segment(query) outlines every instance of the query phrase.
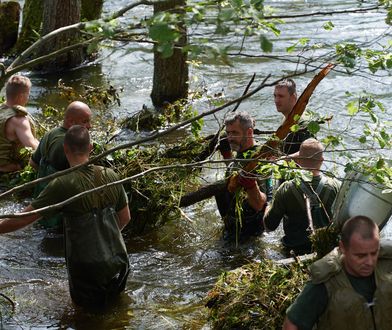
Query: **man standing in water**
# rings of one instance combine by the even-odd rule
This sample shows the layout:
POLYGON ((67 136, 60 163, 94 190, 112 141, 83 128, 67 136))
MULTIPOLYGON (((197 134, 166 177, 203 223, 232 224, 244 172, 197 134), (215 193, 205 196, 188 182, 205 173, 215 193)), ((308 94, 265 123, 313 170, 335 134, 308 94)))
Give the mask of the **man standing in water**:
POLYGON ((337 179, 328 177, 322 174, 320 170, 324 160, 323 155, 324 148, 322 144, 315 139, 311 138, 306 140, 301 144, 299 152, 291 155, 291 156, 302 169, 311 174, 311 179, 301 179, 300 184, 294 179, 282 183, 275 193, 271 203, 267 208, 264 217, 264 226, 266 231, 274 231, 283 219, 284 236, 282 242, 287 254, 292 250, 297 254, 311 253, 312 245, 309 237, 314 227, 316 229, 329 225, 332 214, 332 206, 340 186, 340 182, 337 179))
POLYGON ((389 270, 391 260, 390 246, 380 250, 379 230, 376 224, 370 219, 364 216, 357 216, 350 219, 343 225, 339 245, 339 251, 336 249, 323 258, 317 261, 310 267, 311 279, 292 305, 288 308, 283 330, 313 329, 315 324, 319 330, 340 329, 366 330, 373 329, 385 330, 391 328, 392 320, 392 276, 389 270))
MULTIPOLYGON (((97 307, 104 307, 124 289, 129 271, 129 264, 128 257, 121 231, 130 221, 130 215, 127 197, 122 185, 114 185, 98 192, 87 195, 61 207, 65 220, 64 224, 66 247, 65 254, 69 279, 70 294, 74 302, 80 306, 92 308, 97 307)), ((47 206, 62 202, 83 192, 118 180, 117 175, 110 169, 93 165, 89 165, 81 167, 70 173, 52 180, 37 198, 21 212, 27 212, 40 209, 47 206)), ((78 125, 70 127, 64 136, 64 151, 71 168, 88 162, 91 149, 90 137, 87 128, 78 125)), ((11 232, 24 227, 36 221, 43 215, 51 215, 55 210, 14 218, 0 219, 0 233, 11 232)))
MULTIPOLYGON (((38 169, 37 178, 41 178, 59 171, 64 170, 70 167, 64 151, 64 140, 65 134, 70 127, 74 125, 80 125, 87 128, 89 130, 91 127, 91 119, 92 113, 87 104, 79 101, 74 101, 68 105, 64 115, 64 120, 62 126, 53 129, 44 135, 39 144, 37 149, 33 154, 30 160, 30 164, 33 168, 38 169)), ((61 223, 62 219, 61 214, 57 214, 49 218, 44 217, 39 222, 39 224, 46 228, 50 228, 54 229, 61 228, 61 223)), ((34 191, 34 195, 38 196, 41 191, 48 185, 48 180, 37 184, 34 191)))
MULTIPOLYGON (((294 107, 297 101, 296 85, 293 79, 287 78, 279 81, 275 87, 274 92, 274 100, 277 112, 281 113, 284 117, 286 119, 294 107)), ((304 125, 304 121, 299 121, 299 130, 295 132, 290 132, 285 139, 282 146, 282 152, 287 155, 298 151, 301 143, 312 136, 304 125)))
POLYGON ((34 127, 33 122, 27 111, 24 107, 28 102, 31 86, 29 78, 19 75, 12 75, 9 79, 5 86, 6 92, 6 101, 0 107, 0 172, 11 172, 21 170, 23 166, 21 157, 19 152, 22 147, 30 147, 35 150, 39 143, 34 134, 34 127))
POLYGON ((264 206, 268 196, 264 193, 270 192, 269 179, 265 178, 258 178, 255 174, 246 172, 241 170, 245 163, 239 161, 247 158, 251 158, 257 147, 254 137, 253 132, 255 121, 247 112, 238 112, 229 117, 225 120, 225 124, 227 137, 231 150, 236 152, 236 161, 229 164, 226 175, 231 175, 233 171, 239 170, 239 184, 243 187, 243 191, 240 197, 241 210, 238 210, 237 204, 236 195, 226 190, 221 194, 215 196, 219 211, 225 223, 225 237, 229 239, 242 238, 261 234, 263 231, 263 225, 262 220, 264 212, 264 206))

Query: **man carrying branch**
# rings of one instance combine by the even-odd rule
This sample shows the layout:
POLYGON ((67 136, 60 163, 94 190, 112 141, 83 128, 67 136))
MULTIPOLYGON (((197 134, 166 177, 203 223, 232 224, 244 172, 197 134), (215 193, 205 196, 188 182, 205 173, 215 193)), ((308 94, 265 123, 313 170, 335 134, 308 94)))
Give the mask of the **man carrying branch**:
POLYGON ((215 196, 219 211, 225 223, 225 237, 229 239, 240 238, 240 239, 261 234, 263 231, 263 225, 262 220, 264 212, 264 206, 267 199, 267 195, 271 195, 272 187, 268 178, 259 178, 254 174, 240 170, 246 163, 240 161, 246 159, 250 159, 257 146, 255 141, 253 132, 255 123, 254 119, 246 112, 239 112, 233 114, 225 120, 225 124, 228 144, 227 148, 220 148, 221 153, 230 150, 237 152, 236 160, 228 165, 227 176, 231 175, 235 171, 239 171, 239 183, 243 189, 239 195, 231 193, 227 190, 223 193, 215 196))
MULTIPOLYGON (((121 231, 130 220, 127 196, 122 185, 114 185, 98 192, 88 194, 65 205, 61 209, 64 215, 64 225, 66 248, 65 252, 71 297, 76 304, 85 307, 104 307, 124 289, 129 271, 129 262, 121 231)), ((118 180, 117 176, 111 169, 92 165, 81 167, 70 173, 53 179, 37 198, 22 211, 27 212, 35 210, 62 202, 80 193, 118 180)), ((88 162, 91 147, 88 129, 76 124, 67 130, 64 140, 64 151, 71 168, 88 162)), ((59 211, 53 209, 17 218, 9 218, 0 220, 0 233, 11 232, 24 227, 36 221, 44 215, 49 215, 59 211)))

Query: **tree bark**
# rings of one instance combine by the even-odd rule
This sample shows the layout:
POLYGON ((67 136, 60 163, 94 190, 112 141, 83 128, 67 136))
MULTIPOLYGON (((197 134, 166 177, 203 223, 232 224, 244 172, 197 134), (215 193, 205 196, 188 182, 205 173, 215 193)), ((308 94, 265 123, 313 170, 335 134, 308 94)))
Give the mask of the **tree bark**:
MULTIPOLYGON (((154 64, 153 87, 151 97, 154 106, 159 108, 165 105, 165 103, 172 103, 178 100, 187 98, 188 94, 188 74, 187 53, 182 51, 181 47, 187 44, 187 30, 185 25, 179 22, 178 27, 182 34, 173 55, 169 58, 163 58, 154 46, 154 64)), ((185 0, 170 0, 165 2, 159 2, 154 5, 154 13, 165 11, 184 11, 182 9, 186 2, 185 0)))
POLYGON ((0 2, 0 55, 4 54, 14 46, 17 40, 19 20, 20 18, 20 6, 18 2, 13 1, 2 3, 0 2))
POLYGON ((226 180, 222 180, 206 185, 197 190, 197 191, 186 194, 185 195, 181 197, 180 203, 179 207, 186 207, 194 204, 201 201, 222 193, 226 190, 227 182, 226 180))
MULTIPOLYGON (((43 16, 42 35, 44 35, 58 28, 80 22, 81 16, 81 0, 44 0, 43 16)), ((45 63, 45 70, 58 70, 75 67, 81 64, 85 58, 84 49, 77 49, 56 57, 53 61, 45 63)), ((73 44, 79 39, 80 33, 70 32, 68 33, 64 33, 59 36, 54 37, 48 45, 44 46, 41 51, 41 55, 51 52, 73 44)))

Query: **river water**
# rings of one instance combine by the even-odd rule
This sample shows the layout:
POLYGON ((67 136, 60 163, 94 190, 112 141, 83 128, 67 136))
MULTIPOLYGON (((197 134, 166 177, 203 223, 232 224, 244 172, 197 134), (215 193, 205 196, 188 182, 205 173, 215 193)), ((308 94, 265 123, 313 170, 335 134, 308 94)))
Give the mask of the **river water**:
MULTIPOLYGON (((187 216, 166 225, 158 231, 139 237, 130 237, 126 239, 131 268, 126 291, 118 305, 114 309, 99 315, 86 313, 74 307, 69 297, 66 271, 60 237, 32 227, 13 233, 1 236, 0 259, 0 273, 2 292, 16 302, 15 312, 10 318, 6 317, 10 305, 3 303, 3 329, 209 329, 203 299, 222 271, 232 269, 249 261, 281 257, 278 247, 281 230, 237 247, 225 244, 220 238, 221 223, 213 200, 184 209, 187 216)), ((121 106, 112 106, 110 111, 113 116, 122 118, 140 110, 144 104, 150 106, 149 95, 152 84, 152 56, 147 46, 121 45, 121 47, 103 49, 96 64, 64 73, 47 75, 29 74, 33 82, 32 98, 29 109, 34 114, 43 103, 63 106, 65 102, 58 99, 56 85, 60 77, 66 83, 77 87, 82 83, 97 85, 104 83, 111 84, 121 92, 121 106)), ((320 45, 313 55, 320 54, 330 44, 338 40, 372 42, 377 35, 387 34, 379 43, 384 43, 390 33, 389 27, 384 23, 384 14, 377 11, 365 14, 357 13, 287 19, 287 25, 279 25, 282 31, 280 39, 270 36, 274 44, 273 55, 279 56, 301 37, 309 37, 320 45), (331 20, 336 27, 331 31, 323 30, 323 24, 331 20)), ((380 117, 388 122, 390 112, 387 105, 392 101, 390 88, 391 77, 387 74, 349 76, 341 72, 333 72, 319 84, 308 107, 324 115, 334 115, 330 126, 323 127, 320 137, 330 134, 342 134, 350 146, 355 146, 355 140, 361 133, 366 117, 356 118, 356 125, 348 126, 350 119, 345 110, 345 105, 349 99, 346 95, 347 90, 354 94, 365 90, 374 94, 386 105, 387 111, 380 117)), ((229 99, 240 96, 254 72, 259 82, 268 75, 272 74, 271 81, 295 70, 296 65, 288 61, 275 58, 234 57, 232 67, 218 65, 212 60, 204 59, 200 66, 191 68, 191 90, 205 89, 210 96, 221 92, 229 99)), ((241 104, 240 109, 247 110, 257 118, 257 128, 265 130, 276 129, 282 118, 274 110, 272 88, 266 88, 241 104)), ((277 14, 312 12, 351 8, 357 6, 358 2, 333 0, 315 1, 282 1, 277 0, 267 2, 278 8, 277 14)), ((119 9, 129 3, 125 0, 107 0, 105 4, 105 13, 119 9)), ((0 203, 3 213, 12 212, 26 204, 4 201, 0 203)), ((215 117, 205 117, 204 132, 213 132, 217 126, 215 117)), ((257 40, 251 40, 246 44, 245 52, 250 55, 259 53, 257 40)), ((296 78, 299 92, 306 86, 313 73, 296 78)), ((196 106, 199 112, 209 110, 208 100, 204 97, 196 106)), ((333 154, 329 154, 325 167, 339 169, 333 154)), ((139 8, 129 16, 137 17, 147 15, 149 8, 139 8)), ((216 173, 209 170, 205 175, 214 181, 216 173)), ((217 38, 209 42, 219 44, 224 40, 217 38)), ((128 134, 123 139, 131 139, 128 134)))

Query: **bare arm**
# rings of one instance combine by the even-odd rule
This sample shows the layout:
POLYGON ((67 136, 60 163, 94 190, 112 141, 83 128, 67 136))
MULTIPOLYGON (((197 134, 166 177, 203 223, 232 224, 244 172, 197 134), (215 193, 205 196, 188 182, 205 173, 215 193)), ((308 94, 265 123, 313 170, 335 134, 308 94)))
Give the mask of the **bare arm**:
POLYGON ((246 190, 247 194, 247 197, 249 205, 257 212, 261 211, 264 207, 265 204, 267 200, 267 196, 262 192, 260 190, 257 184, 255 186, 246 190))
POLYGON ((283 325, 282 330, 298 330, 298 327, 290 321, 287 317, 286 315, 283 325))
POLYGON ((120 230, 124 230, 123 229, 129 222, 131 218, 131 217, 128 205, 126 205, 126 206, 117 212, 118 220, 118 225, 120 230))
POLYGON ((21 116, 17 116, 10 118, 7 122, 6 132, 7 136, 11 141, 16 139, 20 141, 21 145, 35 149, 37 149, 39 142, 34 136, 31 129, 30 123, 27 117, 21 116))
MULTIPOLYGON (((33 214, 35 215, 24 216, 26 217, 14 218, 9 218, 1 219, 0 222, 0 234, 11 232, 15 231, 24 227, 34 222, 40 218, 41 218, 41 215, 37 214, 33 214)), ((34 208, 30 205, 21 211, 24 212, 28 212, 34 210, 34 208)))

